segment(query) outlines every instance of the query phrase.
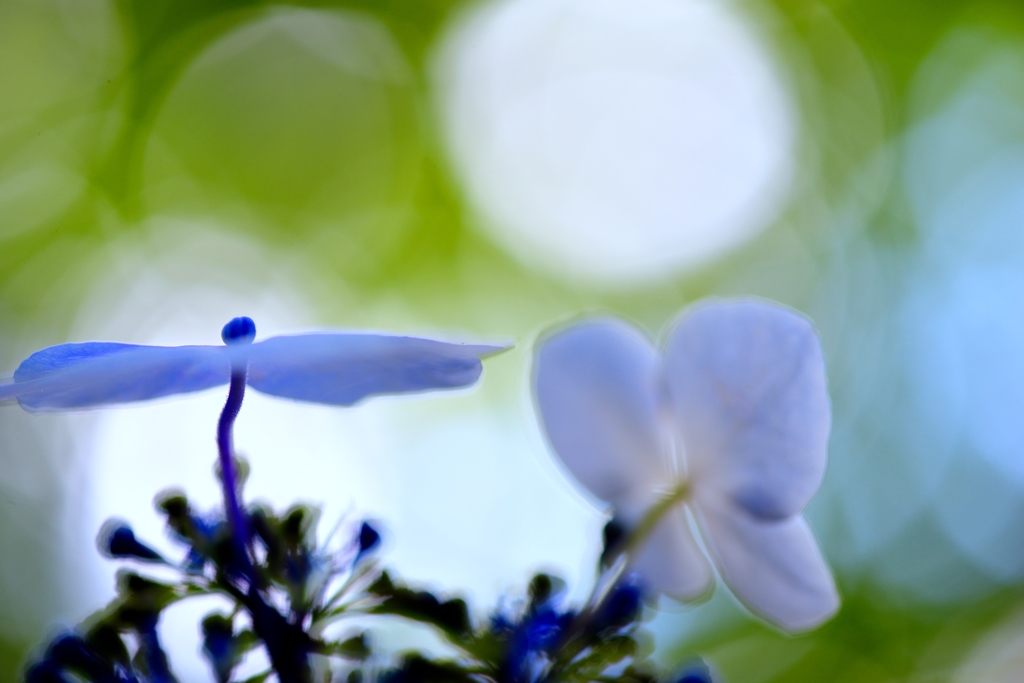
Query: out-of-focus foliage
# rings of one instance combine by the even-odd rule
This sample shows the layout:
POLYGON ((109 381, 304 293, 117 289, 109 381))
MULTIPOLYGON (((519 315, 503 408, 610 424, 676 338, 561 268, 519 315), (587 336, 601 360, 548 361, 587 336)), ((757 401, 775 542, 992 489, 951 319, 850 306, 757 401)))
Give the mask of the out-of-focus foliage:
MULTIPOLYGON (((203 0, 0 0, 0 360, 6 369, 33 349, 103 329, 102 315, 117 319, 130 304, 158 318, 180 304, 156 299, 171 285, 271 292, 299 288, 322 324, 452 328, 524 340, 554 320, 590 308, 615 310, 655 332, 685 302, 707 295, 762 295, 796 307, 816 321, 825 347, 835 418, 825 487, 807 512, 838 579, 845 606, 831 624, 806 636, 787 638, 750 622, 725 594, 686 615, 669 609, 656 623, 666 659, 698 653, 734 682, 957 680, 961 670, 977 671, 1024 598, 1024 479, 1020 465, 1021 356, 1019 202, 1024 121, 1024 6, 1013 0, 783 0, 734 3, 771 45, 798 110, 797 170, 788 204, 766 230, 719 259, 641 287, 601 288, 537 268, 504 253, 484 235, 446 152, 433 76, 439 41, 472 3, 464 0, 395 0, 287 3, 203 0)), ((59 520, 76 513, 66 494, 81 477, 63 423, 32 422, 0 412, 0 679, 12 680, 31 649, 75 600, 74 586, 58 570, 73 544, 59 520)), ((522 410, 520 366, 494 371, 505 398, 487 397, 506 411, 522 410)))

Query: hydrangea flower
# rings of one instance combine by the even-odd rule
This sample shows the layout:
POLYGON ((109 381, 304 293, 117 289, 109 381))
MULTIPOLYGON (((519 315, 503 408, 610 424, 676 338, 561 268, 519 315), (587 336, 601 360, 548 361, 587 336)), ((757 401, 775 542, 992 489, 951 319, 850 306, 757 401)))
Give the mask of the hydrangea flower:
POLYGON ((553 449, 577 481, 598 498, 613 505, 616 517, 635 533, 659 510, 665 509, 629 562, 644 578, 649 589, 686 601, 707 593, 713 584, 713 573, 682 508, 689 509, 715 567, 735 595, 756 614, 792 633, 817 626, 836 612, 840 603, 834 581, 802 512, 820 484, 825 470, 831 416, 821 344, 809 320, 790 310, 761 300, 703 302, 684 311, 670 328, 661 351, 638 329, 616 318, 589 319, 552 333, 537 346, 533 384, 540 418, 553 449))

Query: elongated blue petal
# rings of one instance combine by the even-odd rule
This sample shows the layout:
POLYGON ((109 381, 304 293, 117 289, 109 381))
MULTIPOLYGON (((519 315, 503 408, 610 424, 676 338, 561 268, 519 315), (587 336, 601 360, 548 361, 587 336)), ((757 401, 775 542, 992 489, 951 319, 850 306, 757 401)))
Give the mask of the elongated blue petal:
POLYGON ((181 393, 193 392, 224 384, 228 381, 230 372, 229 350, 224 347, 203 346, 163 347, 101 342, 63 344, 47 348, 33 354, 21 364, 14 374, 14 383, 0 387, 0 399, 16 398, 24 409, 33 412, 55 411, 145 400, 181 393))
POLYGON ((508 347, 456 344, 418 338, 359 333, 336 333, 276 337, 253 345, 250 350, 248 384, 262 393, 303 401, 346 406, 372 395, 405 393, 467 386, 476 382, 482 371, 481 357, 501 351, 508 347))

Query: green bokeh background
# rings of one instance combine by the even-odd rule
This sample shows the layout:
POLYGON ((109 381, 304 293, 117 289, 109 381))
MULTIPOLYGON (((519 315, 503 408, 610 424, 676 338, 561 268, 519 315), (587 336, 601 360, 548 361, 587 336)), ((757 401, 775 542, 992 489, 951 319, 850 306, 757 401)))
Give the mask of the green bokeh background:
MULTIPOLYGON (((774 298, 807 312, 820 327, 829 360, 836 424, 826 488, 809 511, 845 597, 843 611, 824 628, 793 638, 746 619, 718 619, 702 630, 674 628, 672 615, 659 620, 660 653, 668 663, 701 653, 733 683, 949 681, 988 633, 1024 606, 1024 584, 993 580, 966 558, 958 559, 927 512, 903 514, 901 503, 919 495, 908 457, 923 446, 904 402, 915 390, 899 365, 899 298, 923 245, 898 168, 903 136, 932 106, 914 94, 921 67, 949 34, 967 28, 979 35, 977 51, 1022 40, 1024 5, 1014 1, 926 0, 778 0, 771 4, 738 3, 774 40, 802 110, 802 167, 793 200, 773 226, 740 249, 667 282, 623 291, 571 282, 514 261, 477 230, 443 148, 431 92, 430 55, 445 26, 469 4, 458 0, 379 0, 291 3, 203 0, 0 0, 0 360, 6 369, 38 347, 67 340, 92 284, 110 269, 109 246, 138 232, 142 240, 160 219, 211 225, 260 244, 298 276, 324 325, 354 326, 396 319, 402 324, 528 341, 544 326, 579 311, 608 310, 627 315, 656 332, 683 304, 703 296, 750 294, 774 298), (949 599, 929 600, 884 580, 885 566, 919 562, 924 578, 974 586, 949 599), (853 553, 849 516, 864 514, 892 532, 873 553, 853 553)), ((21 626, 0 630, 0 680, 15 680, 23 661, 62 611, 55 563, 62 561, 46 511, 58 508, 60 458, 39 465, 47 474, 31 499, 7 491, 0 501, 0 622, 21 626)), ((25 430, 0 435, 0 459, 31 458, 48 447, 25 430)), ((527 351, 494 371, 516 390, 527 351)), ((970 63, 940 66, 953 89, 970 63)), ((1004 543, 1023 545, 1024 525, 1008 524, 1004 543)), ((273 265, 251 281, 273 283, 273 265)))

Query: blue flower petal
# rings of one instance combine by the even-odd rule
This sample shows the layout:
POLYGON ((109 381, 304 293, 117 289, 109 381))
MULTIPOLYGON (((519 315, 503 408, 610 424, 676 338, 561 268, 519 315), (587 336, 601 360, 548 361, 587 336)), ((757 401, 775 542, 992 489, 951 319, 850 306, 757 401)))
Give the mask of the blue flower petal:
POLYGON ((637 523, 648 507, 656 501, 655 487, 666 485, 672 479, 667 460, 668 444, 659 422, 658 375, 659 358, 655 347, 639 330, 618 319, 602 318, 586 321, 557 331, 538 343, 534 365, 534 392, 540 418, 553 449, 576 480, 601 500, 612 503, 628 525, 637 523))
POLYGON ((705 502, 698 507, 697 515, 707 547, 724 579, 736 597, 753 612, 790 633, 802 632, 819 626, 837 612, 841 602, 835 583, 807 522, 801 515, 782 520, 763 520, 725 501, 716 505, 705 502))
POLYGON ((642 575, 646 586, 653 591, 664 593, 675 599, 687 601, 697 599, 709 593, 715 581, 712 570, 693 535, 684 512, 678 508, 667 512, 654 527, 647 540, 635 553, 630 564, 630 569, 642 575))
POLYGON ((685 310, 669 336, 665 356, 665 367, 677 428, 685 445, 685 456, 696 499, 724 496, 753 516, 762 519, 784 519, 801 511, 819 487, 825 470, 831 416, 822 347, 812 325, 804 316, 776 304, 755 300, 710 301, 685 310))
POLYGON ((347 406, 373 395, 415 392, 469 386, 478 379, 482 371, 480 358, 504 350, 504 346, 463 345, 418 338, 358 333, 337 333, 277 337, 252 345, 249 357, 249 385, 263 393, 302 401, 347 406))
POLYGON ((181 393, 195 392, 227 383, 230 371, 230 360, 225 347, 203 346, 161 347, 102 342, 64 344, 47 348, 33 354, 20 365, 14 375, 14 383, 0 388, 0 399, 16 397, 23 408, 32 412, 55 411, 145 400, 181 393))

